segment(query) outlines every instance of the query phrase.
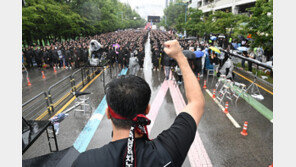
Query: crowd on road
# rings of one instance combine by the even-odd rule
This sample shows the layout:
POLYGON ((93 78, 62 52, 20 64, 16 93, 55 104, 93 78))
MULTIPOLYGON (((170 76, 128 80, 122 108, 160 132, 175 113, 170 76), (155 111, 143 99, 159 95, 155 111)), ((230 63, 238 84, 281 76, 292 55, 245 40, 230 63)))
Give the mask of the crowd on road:
POLYGON ((135 56, 138 60, 141 67, 143 66, 144 53, 144 45, 147 39, 148 31, 144 30, 127 30, 123 31, 119 31, 107 33, 86 37, 81 37, 76 40, 69 40, 61 42, 56 40, 49 45, 43 46, 36 45, 23 48, 23 62, 27 68, 31 68, 35 66, 40 68, 53 67, 62 68, 60 67, 73 68, 78 68, 87 65, 89 56, 90 56, 89 45, 91 40, 97 40, 103 47, 98 51, 103 57, 109 59, 112 65, 117 61, 120 68, 127 67, 129 63, 129 58, 135 56))
MULTIPOLYGON (((197 77, 200 73, 201 78, 204 74, 204 73, 210 70, 213 70, 219 74, 217 75, 226 75, 228 79, 233 79, 234 75, 232 71, 234 67, 232 58, 229 54, 230 50, 235 50, 234 46, 231 44, 235 43, 242 47, 249 48, 249 41, 245 39, 238 40, 228 41, 224 38, 219 38, 216 40, 182 39, 177 38, 183 50, 188 50, 193 52, 196 56, 192 58, 188 58, 190 65, 197 77), (220 49, 226 50, 227 52, 220 51, 220 49)), ((172 71, 176 71, 177 77, 180 83, 182 77, 177 63, 173 60, 168 57, 163 50, 163 43, 168 40, 176 39, 176 36, 168 32, 157 30, 151 30, 151 44, 153 69, 156 70, 163 68, 166 74, 166 79, 168 79, 168 73, 170 69, 175 69, 172 71)), ((250 50, 239 51, 238 53, 247 58, 256 59, 262 62, 262 52, 260 56, 255 50, 248 49, 250 50)), ((241 59, 241 65, 244 69, 246 61, 248 65, 248 70, 251 72, 253 69, 253 63, 249 61, 241 59)))
MULTIPOLYGON (((145 43, 148 37, 148 30, 140 29, 137 30, 128 30, 112 32, 103 34, 85 37, 81 37, 76 40, 70 40, 61 42, 56 41, 46 46, 29 46, 23 49, 23 60, 26 67, 29 68, 36 66, 40 68, 45 67, 70 68, 77 68, 82 67, 88 64, 89 57, 91 56, 90 49, 90 40, 96 40, 103 46, 98 51, 102 58, 109 60, 111 65, 118 64, 119 68, 130 67, 130 73, 135 75, 140 68, 143 68, 145 53, 145 43)), ((178 40, 183 50, 189 50, 195 53, 196 57, 189 59, 189 63, 196 75, 200 74, 201 78, 205 72, 209 70, 216 70, 219 74, 221 70, 229 78, 234 78, 231 72, 233 68, 233 63, 228 53, 220 52, 219 48, 229 51, 235 46, 223 39, 211 40, 185 39, 179 39, 173 33, 159 30, 150 30, 150 39, 152 56, 153 70, 159 70, 163 67, 168 80, 168 74, 170 69, 174 69, 178 72, 178 66, 176 62, 163 52, 164 42, 169 40, 178 39, 178 40)), ((254 51, 244 51, 240 52, 243 56, 254 59, 259 58, 254 51)), ((240 47, 248 47, 248 40, 241 40, 239 43, 240 47)), ((248 61, 248 70, 252 72, 252 62, 248 61)), ((241 64, 242 68, 245 68, 245 60, 241 59, 241 64)))

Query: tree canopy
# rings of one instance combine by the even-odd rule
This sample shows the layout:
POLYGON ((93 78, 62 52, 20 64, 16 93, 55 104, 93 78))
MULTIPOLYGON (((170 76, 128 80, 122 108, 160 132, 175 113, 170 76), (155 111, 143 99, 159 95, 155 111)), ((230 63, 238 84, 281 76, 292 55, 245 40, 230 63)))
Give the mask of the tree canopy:
POLYGON ((28 44, 32 44, 34 42, 43 40, 48 41, 52 39, 73 39, 80 36, 86 36, 115 31, 119 29, 136 28, 144 26, 145 22, 136 11, 132 10, 130 6, 122 3, 117 0, 45 0, 26 0, 26 5, 22 7, 22 29, 23 41, 28 44))
POLYGON ((205 13, 198 9, 189 8, 187 11, 187 20, 185 24, 185 5, 180 5, 183 4, 178 1, 164 9, 164 16, 160 23, 160 25, 164 26, 168 29, 174 29, 181 33, 186 29, 187 34, 191 36, 203 37, 212 34, 224 34, 233 37, 243 36, 246 38, 250 33, 252 37, 251 47, 262 47, 266 51, 271 51, 273 46, 273 0, 257 0, 254 7, 248 8, 247 11, 249 11, 250 15, 244 14, 238 14, 234 15, 232 12, 217 11, 205 13), (165 25, 165 16, 167 21, 165 25))

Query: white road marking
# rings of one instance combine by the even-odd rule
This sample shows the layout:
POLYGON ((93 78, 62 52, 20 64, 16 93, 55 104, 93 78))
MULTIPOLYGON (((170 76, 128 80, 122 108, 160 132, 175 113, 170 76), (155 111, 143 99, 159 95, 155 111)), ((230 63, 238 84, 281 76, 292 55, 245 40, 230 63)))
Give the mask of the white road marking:
MULTIPOLYGON (((210 159, 208 155, 201 139, 197 129, 196 133, 195 138, 188 152, 188 156, 190 163, 191 167, 211 167, 213 166, 210 159)), ((178 86, 174 84, 174 81, 170 81, 169 83, 169 87, 172 98, 174 105, 177 116, 178 115, 186 105, 186 104, 178 86)))
MULTIPOLYGON (((228 117, 228 118, 236 128, 241 128, 241 127, 237 122, 231 115, 229 112, 228 114, 225 115, 228 117)), ((225 109, 221 104, 216 98, 214 99, 213 99, 212 94, 207 88, 206 91, 219 107, 222 109, 223 112, 225 109)))
POLYGON ((102 120, 103 116, 102 114, 98 113, 95 114, 94 113, 90 119, 91 120, 97 119, 98 120, 102 120))

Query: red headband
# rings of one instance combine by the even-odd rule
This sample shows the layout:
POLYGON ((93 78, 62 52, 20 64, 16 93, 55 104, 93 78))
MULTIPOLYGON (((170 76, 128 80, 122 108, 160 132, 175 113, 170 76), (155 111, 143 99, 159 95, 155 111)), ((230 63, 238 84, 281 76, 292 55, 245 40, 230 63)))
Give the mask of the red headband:
POLYGON ((112 117, 116 119, 127 120, 127 118, 123 117, 116 113, 115 113, 113 109, 108 105, 108 109, 111 116, 112 117))
MULTIPOLYGON (((151 121, 143 114, 138 114, 137 116, 132 119, 132 121, 137 122, 140 124, 143 124, 144 122, 144 126, 148 124, 149 125, 151 121), (145 118, 144 119, 148 121, 146 122, 144 121, 143 123, 143 119, 141 122, 140 119, 141 118, 145 118)), ((124 117, 123 117, 115 112, 114 111, 108 104, 108 109, 111 116, 112 117, 116 119, 127 120, 129 119, 124 117)))

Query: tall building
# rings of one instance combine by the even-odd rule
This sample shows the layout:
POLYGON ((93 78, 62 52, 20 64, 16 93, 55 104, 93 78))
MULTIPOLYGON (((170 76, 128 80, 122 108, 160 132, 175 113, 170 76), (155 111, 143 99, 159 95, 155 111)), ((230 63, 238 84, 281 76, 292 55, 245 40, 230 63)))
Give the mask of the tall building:
POLYGON ((201 10, 205 13, 212 11, 217 11, 221 10, 222 11, 231 12, 235 14, 243 13, 247 13, 246 9, 255 5, 256 0, 192 0, 192 2, 190 6, 188 7, 197 8, 201 10))

